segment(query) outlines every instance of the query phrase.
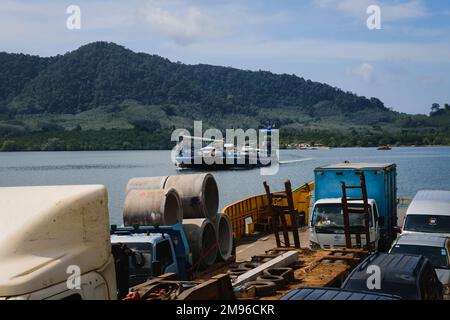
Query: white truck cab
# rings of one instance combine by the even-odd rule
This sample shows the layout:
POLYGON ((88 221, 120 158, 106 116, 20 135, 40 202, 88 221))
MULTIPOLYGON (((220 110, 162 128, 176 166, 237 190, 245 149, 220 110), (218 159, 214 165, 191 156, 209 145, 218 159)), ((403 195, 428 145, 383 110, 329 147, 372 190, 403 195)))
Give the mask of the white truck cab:
POLYGON ((179 273, 174 246, 171 238, 161 233, 143 234, 127 232, 118 232, 111 235, 111 244, 123 244, 134 253, 129 257, 129 288, 144 282, 150 278, 166 273, 179 273))
POLYGON ((0 271, 0 300, 13 299, 39 299, 62 300, 67 299, 108 300, 117 298, 116 286, 115 265, 110 242, 107 192, 105 187, 100 185, 73 186, 11 187, 0 189, 0 271))
MULTIPOLYGON (((315 202, 310 217, 309 225, 310 241, 310 247, 314 249, 323 248, 321 249, 338 248, 342 248, 346 246, 345 240, 344 229, 343 214, 341 198, 330 198, 328 199, 322 199, 315 202)), ((380 238, 378 211, 375 199, 368 199, 369 209, 369 219, 370 241, 373 245, 372 248, 377 249, 378 241, 380 238)), ((365 226, 363 213, 351 213, 349 217, 351 226, 365 226)), ((352 206, 363 206, 363 201, 352 201, 352 206)), ((365 235, 361 235, 361 241, 362 245, 366 245, 366 239, 365 235)), ((356 245, 356 236, 352 234, 352 245, 356 245)))

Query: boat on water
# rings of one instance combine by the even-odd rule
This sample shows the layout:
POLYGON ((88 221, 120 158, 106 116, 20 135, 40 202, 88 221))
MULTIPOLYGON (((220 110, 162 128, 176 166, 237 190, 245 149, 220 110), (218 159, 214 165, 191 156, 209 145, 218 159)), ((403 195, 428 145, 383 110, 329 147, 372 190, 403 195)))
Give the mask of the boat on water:
POLYGON ((381 146, 376 149, 382 151, 388 151, 393 149, 388 145, 385 146, 381 146))
POLYGON ((182 140, 175 146, 175 166, 179 169, 221 170, 226 169, 249 169, 269 166, 273 164, 277 161, 276 157, 272 155, 270 143, 265 145, 262 149, 253 147, 249 145, 238 147, 233 144, 228 144, 220 139, 210 139, 201 137, 187 136, 182 136, 182 140), (199 144, 202 148, 195 149, 199 144))

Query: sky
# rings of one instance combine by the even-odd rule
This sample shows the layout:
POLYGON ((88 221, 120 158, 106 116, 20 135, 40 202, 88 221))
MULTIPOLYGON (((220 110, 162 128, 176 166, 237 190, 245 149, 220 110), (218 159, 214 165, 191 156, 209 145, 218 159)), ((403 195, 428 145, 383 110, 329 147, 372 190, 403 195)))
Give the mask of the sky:
POLYGON ((437 0, 245 0, 121 0, 29 0, 0 0, 0 51, 48 56, 62 54, 94 41, 111 41, 135 51, 161 55, 171 60, 191 64, 202 63, 234 67, 249 70, 266 70, 276 73, 294 74, 315 81, 323 82, 357 94, 381 99, 388 108, 411 114, 428 114, 432 103, 450 103, 450 2, 437 0), (80 29, 67 28, 67 20, 72 21, 72 12, 66 13, 71 4, 80 8, 80 29), (373 11, 367 12, 368 8, 374 5, 380 9, 380 29, 368 28, 368 20, 373 21, 373 11))

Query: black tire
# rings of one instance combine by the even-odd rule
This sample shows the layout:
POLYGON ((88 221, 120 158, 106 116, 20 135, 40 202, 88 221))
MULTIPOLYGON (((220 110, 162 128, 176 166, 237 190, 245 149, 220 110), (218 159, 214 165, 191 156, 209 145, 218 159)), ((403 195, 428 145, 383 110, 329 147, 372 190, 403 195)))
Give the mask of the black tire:
POLYGON ((275 275, 280 276, 284 278, 286 282, 290 282, 294 281, 295 277, 294 276, 294 272, 292 268, 285 267, 281 268, 270 268, 263 271, 264 275, 275 275))
POLYGON ((237 268, 232 268, 227 271, 227 273, 231 276, 238 276, 243 274, 247 272, 248 270, 249 269, 237 268))
POLYGON ((247 271, 255 268, 261 265, 261 263, 253 262, 246 262, 248 263, 243 263, 239 265, 239 268, 242 269, 246 269, 247 271))
POLYGON ((285 285, 286 281, 282 276, 274 275, 262 275, 258 277, 257 276, 257 280, 262 281, 268 281, 272 282, 276 284, 276 288, 277 290, 282 288, 285 285))
POLYGON ((247 287, 253 286, 255 289, 255 295, 259 297, 268 296, 272 295, 276 293, 277 286, 274 282, 268 281, 257 280, 255 281, 251 281, 246 283, 247 287))

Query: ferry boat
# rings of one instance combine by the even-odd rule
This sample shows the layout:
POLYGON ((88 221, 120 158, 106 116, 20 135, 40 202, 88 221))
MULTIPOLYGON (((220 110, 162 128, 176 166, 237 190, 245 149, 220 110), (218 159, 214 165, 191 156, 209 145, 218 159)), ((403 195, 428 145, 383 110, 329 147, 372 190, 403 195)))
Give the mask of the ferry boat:
POLYGON ((254 148, 248 145, 238 148, 232 144, 226 144, 223 140, 211 139, 201 137, 187 136, 182 136, 182 139, 175 148, 175 166, 179 169, 221 170, 224 169, 249 169, 269 166, 277 161, 276 157, 272 155, 270 143, 266 145, 264 149, 254 148), (203 145, 199 150, 195 150, 193 142, 197 140, 197 145, 203 145))

